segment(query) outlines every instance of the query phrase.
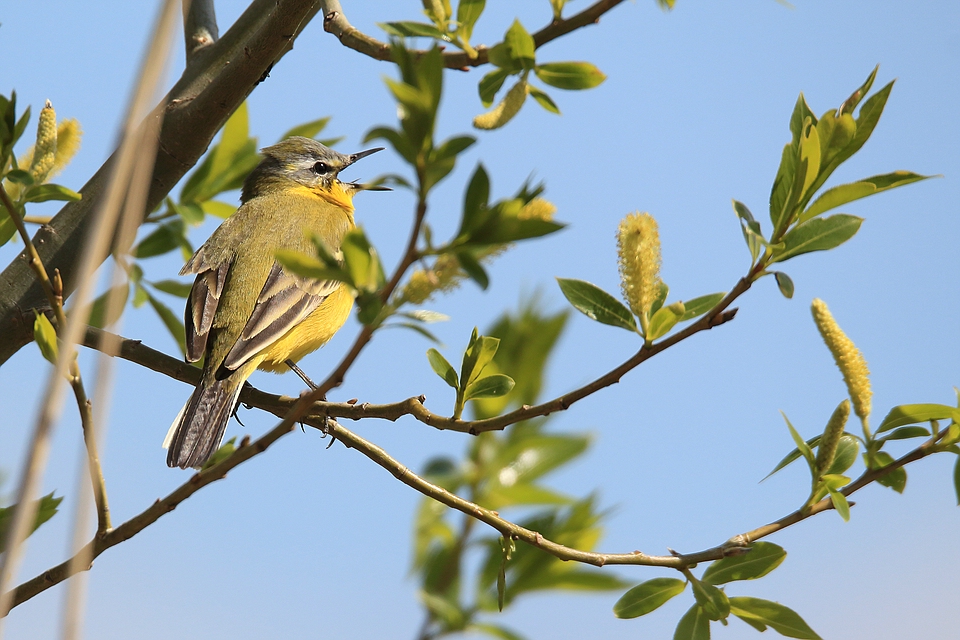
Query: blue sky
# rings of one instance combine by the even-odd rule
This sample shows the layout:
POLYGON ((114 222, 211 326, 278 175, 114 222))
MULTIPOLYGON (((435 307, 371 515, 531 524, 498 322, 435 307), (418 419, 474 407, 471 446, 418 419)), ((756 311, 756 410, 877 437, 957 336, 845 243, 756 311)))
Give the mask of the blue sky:
MULTIPOLYGON (((797 1, 792 9, 770 0, 729 3, 680 1, 669 15, 645 0, 614 8, 600 22, 540 49, 539 61, 590 60, 609 76, 599 88, 583 92, 550 91, 564 115, 550 115, 531 102, 501 131, 482 133, 429 203, 436 236, 455 231, 465 181, 479 160, 489 169, 495 198, 511 195, 528 175, 544 180, 566 231, 516 248, 489 268, 493 285, 484 293, 471 284, 429 306, 452 317, 436 329, 449 359, 457 359, 470 333, 539 289, 552 310, 565 306, 553 277, 585 278, 614 293, 618 287, 614 233, 621 217, 634 210, 650 211, 661 224, 664 279, 680 299, 729 289, 750 265, 729 199, 743 200, 760 218, 786 140, 789 115, 800 90, 818 114, 838 105, 880 63, 876 87, 898 79, 882 119, 869 144, 830 179, 833 185, 898 169, 945 176, 848 205, 843 211, 866 218, 858 236, 835 251, 799 257, 784 266, 796 284, 796 296, 786 301, 766 278, 739 300, 737 321, 689 340, 630 373, 620 383, 554 418, 551 429, 593 433, 589 454, 551 480, 556 489, 580 496, 595 490, 612 511, 601 551, 697 551, 786 514, 804 500, 808 481, 799 465, 757 484, 792 446, 779 410, 808 438, 818 432, 846 390, 809 316, 810 300, 821 297, 870 362, 875 424, 894 404, 953 401, 960 378, 956 245, 960 234, 960 130, 957 123, 960 11, 955 3, 797 1)), ((411 521, 419 496, 357 453, 299 432, 199 494, 135 538, 103 554, 90 574, 86 631, 89 637, 413 637, 422 617, 409 571, 411 521)), ((790 553, 776 573, 728 592, 777 600, 795 609, 825 638, 943 637, 955 631, 955 594, 960 584, 960 516, 952 486, 953 456, 943 455, 911 466, 905 495, 872 486, 858 493, 850 524, 829 512, 770 538, 790 553)), ((85 131, 83 149, 57 182, 78 189, 111 152, 153 15, 137 3, 102 2, 89 5, 38 1, 12 4, 0 11, 0 58, 6 60, 5 86, 36 111, 50 98, 62 117, 78 117, 85 131)), ((346 136, 338 149, 356 152, 367 129, 395 122, 396 111, 381 78, 395 70, 341 47, 316 20, 249 100, 251 131, 266 146, 295 124, 330 114, 329 134, 346 136)), ((165 466, 159 443, 190 389, 121 361, 103 459, 114 519, 125 520, 187 478, 165 466)), ((532 596, 497 620, 533 638, 667 638, 692 600, 687 593, 646 618, 622 622, 611 615, 617 594, 532 596)), ((450 412, 452 393, 428 368, 425 341, 409 332, 383 332, 330 398, 385 402, 423 393, 436 412, 450 412)), ((575 315, 552 360, 544 393, 555 396, 598 376, 636 351, 636 337, 575 315)), ((0 490, 9 497, 48 366, 29 345, 0 369, 0 467, 8 478, 0 490)), ((63 513, 31 538, 21 579, 63 560, 80 457, 78 420, 68 405, 58 430, 43 489, 67 495, 63 513)), ((467 437, 404 421, 346 423, 415 470, 437 453, 460 454, 467 437)), ((406 192, 360 195, 356 212, 389 268, 399 258, 414 204, 406 192)), ((475 91, 482 72, 447 72, 438 137, 466 132, 481 107, 475 91)), ((56 587, 17 609, 8 620, 9 638, 55 638, 63 590, 56 587)), ((512 10, 491 4, 475 30, 474 42, 494 42, 517 16, 532 32, 550 19, 547 1, 512 10)), ((418 2, 392 3, 388 9, 347 1, 344 8, 353 25, 380 38, 377 21, 419 18, 418 2)), ((177 349, 154 316, 129 310, 121 333, 169 353, 177 349)), ((321 379, 348 347, 359 325, 353 320, 328 346, 301 363, 321 379)), ((385 151, 357 165, 348 178, 405 170, 398 158, 385 151)), ((253 383, 272 392, 296 394, 301 385, 293 375, 256 374, 253 383)), ((262 433, 274 421, 249 410, 229 434, 262 433)), ((148 262, 151 278, 174 277, 181 264, 166 258, 148 262)), ((221 33, 244 8, 243 2, 218 2, 221 33)), ((623 567, 612 571, 635 583, 671 572, 623 567)), ((757 632, 735 620, 714 638, 753 638, 757 632)), ((179 40, 170 82, 183 67, 179 40)), ((3 247, 0 262, 8 264, 13 250, 3 247)))

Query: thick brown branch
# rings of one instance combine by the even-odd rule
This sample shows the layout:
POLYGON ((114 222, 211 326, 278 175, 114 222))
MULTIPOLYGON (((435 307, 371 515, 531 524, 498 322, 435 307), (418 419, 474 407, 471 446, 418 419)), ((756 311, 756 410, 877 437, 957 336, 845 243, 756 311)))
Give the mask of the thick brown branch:
MULTIPOLYGON (((345 16, 338 0, 329 0, 324 2, 324 29, 337 37, 344 46, 375 59, 383 61, 391 60, 390 48, 388 44, 364 33, 352 26, 345 16)), ((547 43, 575 30, 598 22, 600 17, 624 0, 601 0, 569 18, 554 21, 532 35, 537 49, 547 43)), ((489 46, 481 45, 476 46, 477 57, 471 58, 467 53, 460 51, 443 52, 444 66, 453 69, 466 69, 470 67, 478 67, 488 63, 489 46)), ((422 55, 427 52, 412 50, 413 55, 422 55)))
MULTIPOLYGON (((151 211, 205 152, 213 137, 229 116, 262 80, 267 72, 283 55, 319 8, 318 0, 254 0, 233 26, 215 43, 201 50, 172 90, 157 108, 165 113, 151 186, 144 213, 151 211)), ((37 232, 34 241, 41 258, 50 270, 58 268, 63 275, 66 295, 76 287, 76 268, 84 241, 113 165, 111 157, 81 190, 82 200, 65 206, 50 223, 37 232)), ((30 275, 27 257, 21 253, 0 275, 0 365, 32 338, 32 309, 46 308, 42 289, 30 275)), ((101 263, 109 254, 108 250, 98 257, 101 263)))

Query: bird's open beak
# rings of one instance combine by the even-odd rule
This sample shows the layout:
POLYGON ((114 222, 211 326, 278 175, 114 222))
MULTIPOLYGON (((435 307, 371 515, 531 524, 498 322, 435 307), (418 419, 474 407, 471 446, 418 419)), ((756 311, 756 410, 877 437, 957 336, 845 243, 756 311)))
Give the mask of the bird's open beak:
POLYGON ((347 183, 341 183, 345 186, 350 187, 355 191, 392 191, 392 189, 388 187, 373 183, 364 183, 351 182, 347 183))
POLYGON ((350 155, 348 163, 344 168, 353 164, 358 160, 373 154, 380 151, 385 148, 375 148, 355 153, 350 155))

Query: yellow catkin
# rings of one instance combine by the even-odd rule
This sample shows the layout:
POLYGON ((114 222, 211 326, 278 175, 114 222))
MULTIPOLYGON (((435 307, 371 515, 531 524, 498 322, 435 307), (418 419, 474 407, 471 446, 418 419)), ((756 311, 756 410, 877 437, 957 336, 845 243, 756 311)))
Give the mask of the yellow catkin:
POLYGON ((622 292, 632 311, 640 319, 642 328, 646 331, 647 315, 660 290, 661 280, 659 275, 661 262, 660 242, 657 223, 649 213, 636 212, 626 216, 620 223, 618 231, 618 250, 622 292))
POLYGON ((546 221, 552 221, 554 215, 557 209, 554 204, 540 197, 533 199, 522 207, 517 216, 520 219, 536 219, 546 221))
POLYGON ((57 128, 57 139, 54 163, 48 175, 48 179, 60 173, 67 164, 71 161, 78 151, 80 147, 83 132, 78 120, 74 118, 69 118, 60 122, 57 128))
POLYGON ((816 459, 817 477, 823 475, 831 466, 835 458, 839 443, 851 410, 850 400, 844 399, 833 413, 826 426, 819 442, 816 459))
POLYGON ((461 268, 455 256, 445 254, 438 257, 431 269, 418 269, 412 273, 410 279, 404 287, 401 293, 401 299, 414 304, 420 304, 428 300, 437 291, 448 292, 458 287, 466 275, 461 268))
POLYGON ((54 165, 57 148, 57 134, 56 115, 51 103, 47 100, 45 106, 40 112, 38 123, 37 138, 29 171, 35 183, 40 183, 44 181, 52 169, 54 165))
POLYGON ((476 116, 473 121, 474 127, 485 130, 490 130, 502 127, 517 114, 525 101, 528 90, 527 82, 521 78, 507 93, 502 101, 489 112, 476 116))
POLYGON ((823 300, 814 299, 811 308, 815 323, 843 376, 856 415, 864 421, 870 413, 872 393, 867 364, 862 354, 855 345, 844 333, 837 324, 823 300))

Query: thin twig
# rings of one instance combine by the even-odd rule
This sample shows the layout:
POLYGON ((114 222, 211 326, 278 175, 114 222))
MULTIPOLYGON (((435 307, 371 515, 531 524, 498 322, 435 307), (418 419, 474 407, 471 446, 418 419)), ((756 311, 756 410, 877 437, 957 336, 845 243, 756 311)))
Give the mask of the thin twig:
MULTIPOLYGON (((369 57, 382 61, 391 61, 390 45, 360 31, 350 24, 337 0, 327 0, 322 2, 324 15, 324 30, 336 36, 343 45, 369 57)), ((549 42, 575 30, 598 22, 601 16, 622 2, 624 0, 601 0, 567 19, 555 20, 533 34, 535 46, 539 48, 549 42)), ((443 52, 444 67, 465 70, 471 67, 477 67, 488 63, 490 47, 478 44, 475 48, 477 56, 473 59, 464 51, 443 52)), ((424 55, 427 51, 411 50, 413 56, 424 55)))
MULTIPOLYGON (((92 540, 84 549, 92 561, 107 549, 131 538, 205 486, 225 477, 230 470, 263 452, 278 439, 295 428, 298 421, 329 433, 349 447, 357 450, 388 471, 404 484, 433 499, 487 524, 503 535, 526 542, 562 560, 575 561, 600 567, 613 564, 663 567, 680 569, 704 562, 717 560, 747 548, 750 543, 832 508, 832 502, 826 498, 808 508, 796 511, 776 521, 735 537, 720 545, 698 552, 665 556, 655 556, 636 551, 625 553, 598 553, 578 550, 547 540, 540 534, 499 517, 497 513, 463 499, 421 478, 377 446, 335 423, 330 423, 324 418, 294 418, 296 412, 291 412, 276 427, 252 444, 246 437, 235 452, 215 466, 197 473, 167 496, 105 535, 92 540)), ((71 561, 67 560, 19 586, 11 595, 14 607, 72 576, 71 561)), ((889 473, 919 459, 938 452, 934 438, 880 470, 869 470, 841 491, 847 496, 889 473)), ((90 564, 76 570, 88 570, 90 564)))
POLYGON ((184 18, 184 38, 187 64, 189 65, 200 51, 216 42, 219 36, 213 0, 183 0, 184 18))

